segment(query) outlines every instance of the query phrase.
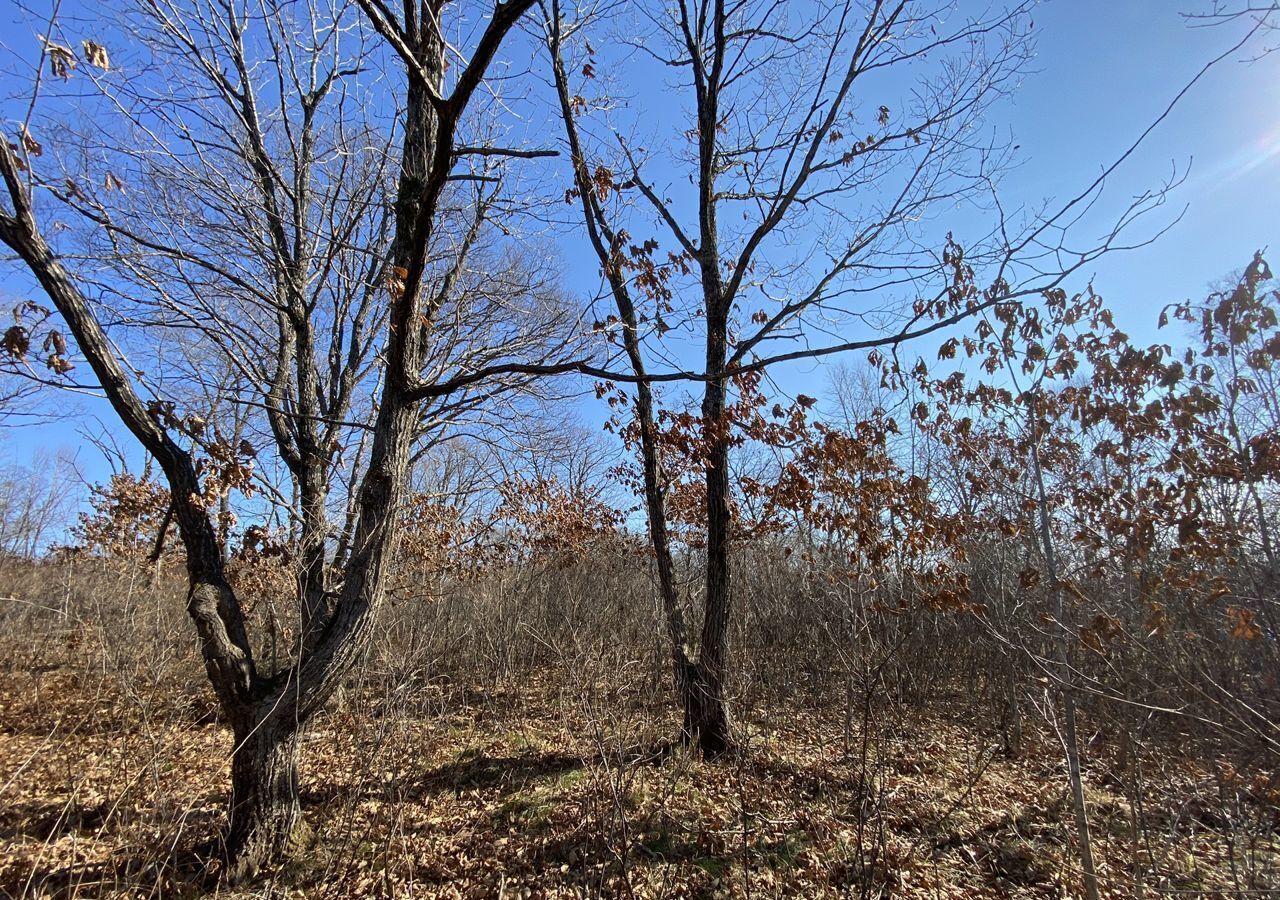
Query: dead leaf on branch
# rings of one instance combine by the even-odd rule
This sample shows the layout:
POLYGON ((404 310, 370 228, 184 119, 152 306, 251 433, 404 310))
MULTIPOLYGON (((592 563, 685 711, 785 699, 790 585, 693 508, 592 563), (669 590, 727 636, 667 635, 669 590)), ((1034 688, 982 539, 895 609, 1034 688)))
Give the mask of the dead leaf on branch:
POLYGON ((32 135, 24 124, 21 129, 21 139, 22 149, 28 154, 32 156, 41 156, 43 152, 43 147, 32 135))
POLYGON ((64 80, 70 80, 71 72, 77 65, 77 59, 74 53, 70 48, 54 43, 46 37, 40 37, 50 61, 50 67, 52 74, 64 80))
POLYGON ((27 165, 22 156, 20 148, 16 145, 10 142, 8 145, 9 151, 12 155, 18 171, 25 172, 29 170, 27 165))
POLYGON ((44 351, 50 356, 45 357, 45 365, 56 375, 65 375, 75 367, 67 357, 67 340, 61 332, 51 332, 45 335, 44 351))
POLYGON ((394 266, 385 278, 385 286, 389 293, 393 299, 399 299, 403 297, 406 289, 406 282, 409 274, 406 268, 399 266, 394 266))
POLYGON ((1262 632, 1255 620, 1255 615, 1252 610, 1238 606, 1229 606, 1226 611, 1228 623, 1231 627, 1231 637, 1240 640, 1253 640, 1259 637, 1262 632))
POLYGON ((109 57, 106 48, 92 40, 83 40, 82 47, 86 61, 91 65, 104 71, 108 71, 110 67, 109 57))
POLYGON ((14 325, 5 331, 1 343, 7 355, 18 360, 24 359, 30 348, 30 334, 26 328, 20 325, 14 325))

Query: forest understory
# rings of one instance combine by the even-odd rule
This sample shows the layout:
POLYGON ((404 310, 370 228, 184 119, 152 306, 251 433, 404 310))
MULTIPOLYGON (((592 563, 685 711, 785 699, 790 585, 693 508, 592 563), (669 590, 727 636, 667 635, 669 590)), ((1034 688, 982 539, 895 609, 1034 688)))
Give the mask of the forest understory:
MULTIPOLYGON (((859 896, 864 897, 1073 897, 1081 890, 1062 742, 1030 685, 1016 748, 992 712, 999 687, 990 674, 938 646, 935 666, 897 679, 887 657, 840 677, 828 665, 790 665, 789 687, 774 684, 767 652, 751 653, 733 704, 740 746, 730 758, 708 763, 678 744, 678 719, 655 647, 641 639, 645 609, 628 608, 619 640, 586 638, 584 606, 569 612, 559 635, 542 630, 543 604, 515 605, 409 647, 396 643, 394 622, 378 637, 373 660, 307 731, 302 751, 302 804, 313 842, 294 861, 245 893, 218 884, 218 835, 225 822, 231 742, 182 627, 178 598, 142 586, 148 573, 51 573, 48 567, 15 580, 65 590, 62 602, 39 604, 17 593, 4 602, 0 690, 0 892, 9 897, 364 896, 567 897, 859 896), (128 600, 89 599, 89 586, 128 600)), ((1082 713, 1081 734, 1093 848, 1104 897, 1264 896, 1280 885, 1279 784, 1275 770, 1204 757, 1196 735, 1153 726, 1140 747, 1117 732, 1112 721, 1082 713)))

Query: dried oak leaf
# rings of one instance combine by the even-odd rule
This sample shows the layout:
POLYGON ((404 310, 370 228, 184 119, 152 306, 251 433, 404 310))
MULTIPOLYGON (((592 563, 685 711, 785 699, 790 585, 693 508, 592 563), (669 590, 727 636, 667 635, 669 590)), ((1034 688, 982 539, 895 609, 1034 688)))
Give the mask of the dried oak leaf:
POLYGON ((55 43, 42 36, 42 41, 49 58, 50 68, 54 75, 68 81, 71 76, 71 70, 75 68, 77 61, 75 54, 70 48, 55 43))
POLYGON ((91 40, 83 40, 82 45, 84 57, 89 64, 105 71, 109 71, 110 65, 109 57, 105 48, 101 45, 91 40))
POLYGON ((8 147, 19 172, 24 172, 28 171, 28 167, 26 163, 23 159, 19 147, 9 141, 8 147))
POLYGON ((41 156, 43 152, 43 147, 32 135, 25 125, 21 129, 21 139, 22 149, 28 154, 32 156, 41 156))
POLYGON ((30 348, 30 335, 27 329, 20 325, 13 325, 4 332, 1 343, 5 352, 10 356, 17 359, 24 359, 30 348))

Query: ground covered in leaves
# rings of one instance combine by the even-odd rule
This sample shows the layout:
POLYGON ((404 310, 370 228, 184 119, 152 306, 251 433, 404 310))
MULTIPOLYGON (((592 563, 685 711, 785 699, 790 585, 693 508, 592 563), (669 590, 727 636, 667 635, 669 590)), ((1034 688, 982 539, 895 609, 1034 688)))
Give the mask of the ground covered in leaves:
MULTIPOLYGON (((749 896, 1076 897, 1075 844, 1061 758, 1051 730, 1029 731, 1023 753, 1012 759, 959 701, 931 711, 898 705, 847 718, 841 701, 743 702, 744 748, 731 760, 708 764, 667 743, 675 717, 664 693, 579 671, 505 678, 482 686, 445 679, 374 677, 349 689, 308 735, 303 754, 304 807, 317 839, 310 853, 254 891, 264 896, 655 897, 749 896)), ((228 776, 229 733, 216 722, 200 683, 118 677, 100 666, 8 664, 0 679, 0 896, 191 896, 209 892, 228 776)), ((1233 897, 1246 867, 1253 887, 1280 886, 1274 807, 1242 797, 1254 823, 1247 845, 1223 817, 1221 776, 1164 752, 1148 759, 1141 835, 1106 746, 1090 746, 1089 799, 1107 897, 1137 896, 1138 880, 1151 891, 1233 897)))

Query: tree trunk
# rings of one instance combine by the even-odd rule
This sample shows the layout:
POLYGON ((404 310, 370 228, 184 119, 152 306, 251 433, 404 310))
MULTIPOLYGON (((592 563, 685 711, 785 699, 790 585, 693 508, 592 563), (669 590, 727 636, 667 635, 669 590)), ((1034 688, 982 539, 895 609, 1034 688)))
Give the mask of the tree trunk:
POLYGON ((300 485, 302 522, 299 552, 300 562, 297 575, 297 591, 302 613, 302 620, 299 632, 299 646, 307 646, 316 630, 322 628, 331 612, 327 599, 326 556, 328 525, 326 506, 328 491, 325 475, 326 460, 312 447, 299 453, 300 459, 295 476, 300 485))
POLYGON ((691 663, 686 666, 680 685, 684 712, 683 736, 685 741, 694 745, 704 758, 713 759, 723 756, 731 750, 733 745, 727 706, 724 697, 723 677, 707 670, 701 663, 691 663))
POLYGON ((731 746, 730 722, 724 689, 728 658, 728 629, 732 597, 729 553, 732 524, 730 501, 728 423, 725 419, 727 384, 723 373, 726 319, 720 312, 709 318, 707 369, 714 377, 707 382, 702 406, 703 426, 707 444, 706 489, 707 544, 706 549, 706 598, 698 660, 684 691, 686 731, 707 758, 723 755, 731 746))
POLYGON ((1086 900, 1099 900, 1099 883, 1094 859, 1078 743, 1073 663, 1071 657, 1071 633, 1063 587, 1057 564, 1048 506, 1048 499, 1038 447, 1038 431, 1040 424, 1033 395, 1030 428, 1032 473, 1037 491, 1040 534, 1047 572, 1057 607, 1057 617, 1063 631, 1058 641, 1058 650, 1065 730, 1062 736, 1068 769, 1069 786, 1072 794, 1086 900))
POLYGON ((661 600, 670 642, 670 656, 677 693, 683 697, 690 663, 687 642, 687 630, 676 584, 666 514, 655 403, 651 384, 645 380, 646 370, 640 339, 639 319, 630 292, 629 281, 614 259, 614 248, 618 242, 618 233, 609 227, 608 219, 593 187, 591 172, 584 159, 576 122, 576 113, 561 51, 561 22, 556 12, 549 21, 549 46, 552 51, 555 82, 588 236, 606 275, 623 325, 622 338, 631 368, 637 377, 635 411, 639 431, 643 478, 643 491, 650 538, 654 552, 661 600))
POLYGON ((292 723, 284 723, 268 718, 247 729, 237 729, 237 741, 232 760, 232 791, 229 808, 229 820, 224 846, 224 880, 233 884, 243 884, 255 878, 266 869, 289 859, 309 844, 310 832, 303 820, 299 797, 298 758, 298 732, 292 723))

